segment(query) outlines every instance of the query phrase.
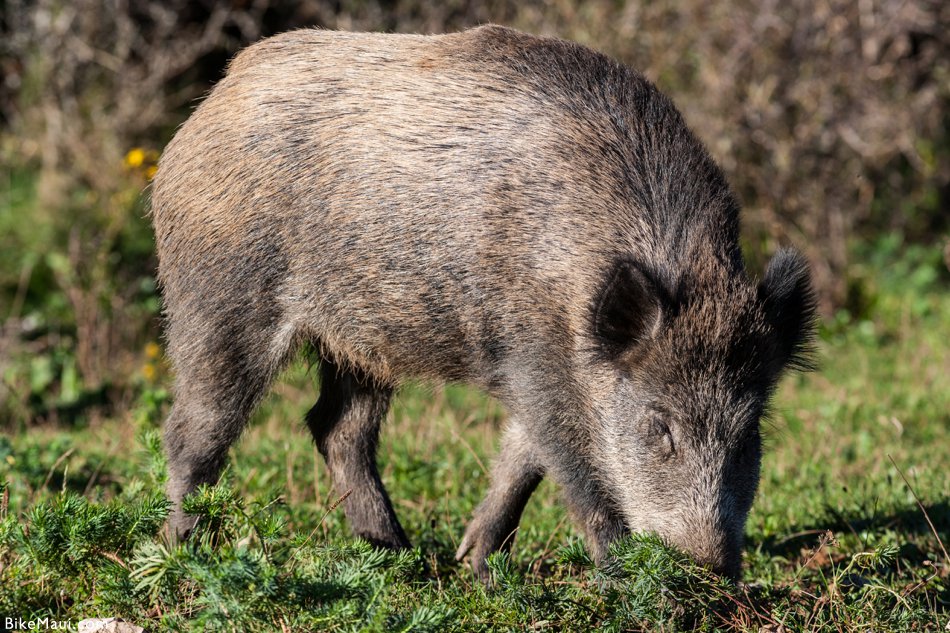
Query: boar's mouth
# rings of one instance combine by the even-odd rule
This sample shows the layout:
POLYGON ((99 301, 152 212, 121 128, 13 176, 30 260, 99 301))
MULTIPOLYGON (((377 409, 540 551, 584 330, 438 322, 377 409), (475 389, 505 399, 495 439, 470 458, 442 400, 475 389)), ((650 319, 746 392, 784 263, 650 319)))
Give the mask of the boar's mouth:
POLYGON ((656 535, 663 544, 686 554, 696 564, 734 582, 740 582, 742 569, 742 531, 730 531, 727 526, 719 522, 704 522, 703 526, 691 525, 690 521, 676 517, 680 512, 674 509, 666 516, 673 521, 663 523, 647 520, 643 517, 633 522, 628 513, 624 513, 627 530, 631 533, 656 535))

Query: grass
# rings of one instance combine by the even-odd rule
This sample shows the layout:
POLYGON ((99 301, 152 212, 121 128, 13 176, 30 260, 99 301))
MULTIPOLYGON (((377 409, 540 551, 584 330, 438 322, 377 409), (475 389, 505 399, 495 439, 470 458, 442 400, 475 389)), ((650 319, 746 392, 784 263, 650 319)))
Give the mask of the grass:
POLYGON ((465 525, 487 484, 486 474, 505 415, 495 403, 464 387, 431 388, 412 384, 400 393, 386 426, 379 463, 401 519, 417 549, 403 554, 380 551, 349 538, 337 498, 301 419, 317 394, 312 371, 296 365, 276 388, 237 447, 222 483, 193 497, 191 510, 203 516, 199 538, 171 548, 157 535, 168 508, 161 491, 164 470, 157 429, 167 402, 167 374, 152 367, 141 380, 141 395, 127 414, 77 427, 9 425, 0 447, 0 617, 73 619, 119 615, 153 630, 505 631, 510 630, 841 630, 945 630, 950 621, 950 471, 950 296, 941 282, 925 273, 927 254, 901 259, 906 269, 868 264, 872 302, 863 315, 840 314, 822 328, 819 372, 784 380, 766 431, 768 445, 760 491, 747 526, 744 583, 737 586, 709 574, 650 536, 636 536, 616 545, 612 564, 595 569, 548 481, 529 502, 512 556, 493 557, 494 589, 485 589, 452 557, 465 525))

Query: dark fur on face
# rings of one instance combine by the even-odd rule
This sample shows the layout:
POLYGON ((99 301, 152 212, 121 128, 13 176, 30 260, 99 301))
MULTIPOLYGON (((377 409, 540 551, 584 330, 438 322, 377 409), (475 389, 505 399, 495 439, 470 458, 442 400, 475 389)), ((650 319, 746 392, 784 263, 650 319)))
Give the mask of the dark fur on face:
POLYGON ((320 398, 306 419, 340 493, 351 490, 344 507, 354 533, 386 547, 409 546, 374 465, 379 431, 393 389, 406 378, 469 382, 486 390, 507 405, 510 421, 487 493, 459 548, 483 575, 487 554, 509 546, 523 507, 543 475, 555 479, 598 556, 627 530, 652 529, 726 573, 737 574, 743 524, 758 481, 758 420, 782 368, 801 365, 814 313, 806 264, 795 252, 779 253, 758 288, 747 278, 738 243, 738 205, 721 172, 666 97, 641 75, 583 46, 493 26, 442 36, 386 35, 300 30, 267 39, 239 53, 220 82, 167 146, 154 181, 152 205, 167 323, 168 350, 176 368, 175 403, 165 427, 173 532, 185 535, 193 522, 179 510, 182 497, 200 484, 216 480, 227 451, 278 371, 305 344, 317 349, 323 360, 320 398))
POLYGON ((758 289, 740 277, 716 276, 701 281, 644 273, 635 262, 621 261, 599 300, 592 321, 595 336, 610 353, 617 370, 610 408, 601 414, 602 443, 610 451, 608 474, 627 526, 656 532, 733 578, 739 574, 743 527, 758 484, 761 453, 760 420, 782 368, 805 361, 814 303, 803 260, 790 252, 779 253, 758 289), (632 310, 623 298, 635 297, 642 310, 632 310), (627 413, 628 425, 613 422, 627 413), (624 306, 607 311, 603 305, 624 306))

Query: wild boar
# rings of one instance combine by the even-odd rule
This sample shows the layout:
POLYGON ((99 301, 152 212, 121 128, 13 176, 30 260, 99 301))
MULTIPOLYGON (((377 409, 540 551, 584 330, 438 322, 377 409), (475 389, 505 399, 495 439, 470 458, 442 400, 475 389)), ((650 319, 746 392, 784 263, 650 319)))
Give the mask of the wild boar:
POLYGON ((723 574, 738 575, 745 520, 760 478, 760 418, 783 368, 802 365, 815 314, 807 262, 792 250, 777 253, 759 284, 749 279, 739 247, 739 205, 724 176, 670 101, 640 74, 584 46, 486 25, 457 34, 428 36, 298 30, 264 40, 236 55, 224 77, 166 147, 153 185, 152 204, 170 355, 175 371, 174 404, 165 425, 173 531, 182 537, 194 523, 180 508, 183 496, 218 477, 227 453, 275 376, 305 343, 320 351, 320 399, 305 418, 339 493, 351 491, 343 507, 353 533, 376 544, 397 549, 410 546, 376 470, 379 430, 394 389, 407 378, 465 382, 481 388, 504 404, 510 417, 488 491, 458 549, 483 576, 487 554, 510 545, 525 504, 544 475, 553 478, 599 559, 613 540, 630 530, 652 530, 723 574))

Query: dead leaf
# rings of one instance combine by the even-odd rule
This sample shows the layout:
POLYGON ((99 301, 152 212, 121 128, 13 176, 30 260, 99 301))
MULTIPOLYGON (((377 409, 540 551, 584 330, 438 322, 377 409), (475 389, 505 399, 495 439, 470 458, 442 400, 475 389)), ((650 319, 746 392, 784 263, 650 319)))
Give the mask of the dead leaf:
POLYGON ((120 618, 112 618, 98 618, 86 619, 79 622, 78 627, 79 633, 144 633, 143 627, 127 622, 120 618))

